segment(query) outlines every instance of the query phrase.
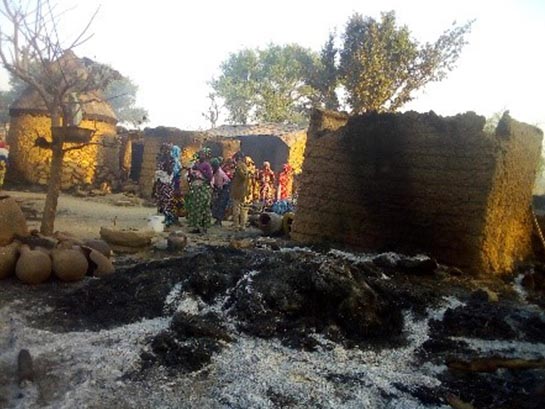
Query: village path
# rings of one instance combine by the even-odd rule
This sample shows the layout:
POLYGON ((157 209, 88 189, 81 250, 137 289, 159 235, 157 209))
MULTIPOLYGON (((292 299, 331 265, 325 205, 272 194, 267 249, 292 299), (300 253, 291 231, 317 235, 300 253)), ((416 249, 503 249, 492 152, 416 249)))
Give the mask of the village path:
MULTIPOLYGON (((85 197, 77 197, 62 193, 59 198, 55 226, 55 230, 70 233, 79 238, 99 238, 100 226, 111 227, 115 225, 120 228, 135 229, 144 229, 147 225, 147 218, 156 213, 155 207, 144 206, 142 200, 135 198, 129 198, 122 194, 114 194, 105 196, 85 197)), ((27 224, 30 229, 39 229, 40 217, 45 201, 45 193, 24 191, 4 190, 5 193, 13 197, 21 206, 27 217, 27 224)))
MULTIPOLYGON (((141 230, 148 230, 148 218, 156 214, 156 207, 147 201, 134 196, 128 196, 122 193, 110 194, 103 196, 93 196, 79 197, 67 194, 61 193, 58 204, 55 225, 55 231, 62 231, 81 239, 100 238, 100 227, 141 230)), ((244 232, 235 232, 232 228, 232 222, 226 220, 221 227, 212 225, 207 234, 191 234, 185 218, 180 218, 180 225, 173 229, 183 231, 189 238, 189 245, 231 245, 233 239, 238 240, 248 238, 256 238, 261 236, 261 231, 251 226, 244 232)), ((29 229, 39 229, 46 193, 7 189, 2 192, 11 196, 18 202, 26 216, 29 229)))

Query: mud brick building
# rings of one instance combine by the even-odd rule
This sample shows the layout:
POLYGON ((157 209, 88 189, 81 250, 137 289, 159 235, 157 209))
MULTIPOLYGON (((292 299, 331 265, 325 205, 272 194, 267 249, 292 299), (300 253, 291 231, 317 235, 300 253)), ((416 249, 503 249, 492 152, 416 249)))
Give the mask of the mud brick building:
MULTIPOLYGON (((95 185, 118 178, 120 170, 119 153, 120 146, 116 137, 116 116, 110 105, 104 100, 99 92, 90 92, 78 96, 83 112, 81 127, 91 129, 95 131, 89 144, 80 149, 69 150, 65 155, 61 184, 61 189, 65 190, 76 186, 95 185)), ((37 137, 42 137, 51 143, 51 120, 48 110, 38 92, 29 86, 10 107, 10 125, 7 140, 10 147, 10 166, 8 170, 8 176, 20 178, 31 183, 47 185, 49 178, 51 150, 36 146, 37 137)), ((85 63, 71 52, 66 52, 58 63, 75 72, 86 71, 85 63)), ((66 143, 65 147, 70 148, 81 144, 66 143)))
POLYGON ((293 226, 292 237, 297 241, 308 243, 326 241, 343 243, 363 249, 378 251, 387 250, 428 253, 444 263, 477 273, 504 272, 512 270, 517 262, 532 255, 531 234, 533 230, 531 208, 532 191, 541 150, 542 132, 537 128, 515 121, 505 114, 493 135, 483 132, 484 118, 472 113, 443 118, 432 113, 372 114, 350 117, 338 113, 315 111, 311 119, 299 194, 298 209, 293 226))

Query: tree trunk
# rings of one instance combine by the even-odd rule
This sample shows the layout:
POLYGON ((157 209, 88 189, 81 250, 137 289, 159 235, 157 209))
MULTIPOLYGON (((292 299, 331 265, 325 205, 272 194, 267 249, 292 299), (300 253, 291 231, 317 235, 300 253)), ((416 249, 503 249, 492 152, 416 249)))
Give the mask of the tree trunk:
MULTIPOLYGON (((40 232, 45 235, 52 235, 54 231, 54 225, 57 209, 58 199, 60 192, 63 163, 64 154, 63 147, 63 140, 53 138, 51 149, 52 149, 52 157, 50 167, 50 175, 46 199, 44 207, 42 220, 40 228, 40 232)), ((52 115, 52 126, 59 126, 61 122, 59 115, 52 115)))

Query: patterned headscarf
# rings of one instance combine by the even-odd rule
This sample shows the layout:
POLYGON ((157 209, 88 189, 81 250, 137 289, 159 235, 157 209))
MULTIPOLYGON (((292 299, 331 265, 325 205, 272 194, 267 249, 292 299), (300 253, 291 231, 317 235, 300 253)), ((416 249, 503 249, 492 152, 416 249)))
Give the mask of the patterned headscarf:
POLYGON ((170 155, 173 161, 173 166, 172 171, 175 176, 179 175, 181 169, 181 165, 180 158, 181 150, 179 146, 175 145, 173 145, 170 151, 170 155))

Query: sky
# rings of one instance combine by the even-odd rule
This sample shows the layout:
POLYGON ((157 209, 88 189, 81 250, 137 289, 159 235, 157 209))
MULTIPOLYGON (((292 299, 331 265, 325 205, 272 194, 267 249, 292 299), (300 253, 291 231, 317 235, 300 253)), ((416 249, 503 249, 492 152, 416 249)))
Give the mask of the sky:
MULTIPOLYGON (((442 115, 451 115, 472 110, 487 117, 507 109, 515 119, 545 128, 545 105, 541 102, 545 94, 545 50, 542 45, 545 37, 545 0, 436 0, 432 1, 404 0, 338 0, 326 2, 321 0, 277 0, 273 2, 250 0, 205 0, 186 2, 175 0, 144 1, 140 0, 53 0, 60 10, 65 10, 60 36, 69 39, 77 35, 98 8, 98 13, 90 28, 93 37, 74 51, 78 54, 112 66, 139 86, 136 104, 148 110, 150 121, 147 126, 172 126, 189 130, 205 129, 210 126, 202 114, 208 107, 209 81, 219 74, 220 64, 232 53, 244 48, 266 47, 269 43, 282 44, 294 43, 319 51, 331 30, 342 32, 349 17, 355 12, 378 18, 381 11, 395 10, 398 22, 408 26, 414 38, 422 42, 433 41, 455 21, 460 24, 475 18, 472 31, 455 70, 443 81, 429 84, 415 95, 415 99, 401 110, 432 111, 442 115)), ((0 88, 7 88, 6 74, 0 72, 0 88)))

